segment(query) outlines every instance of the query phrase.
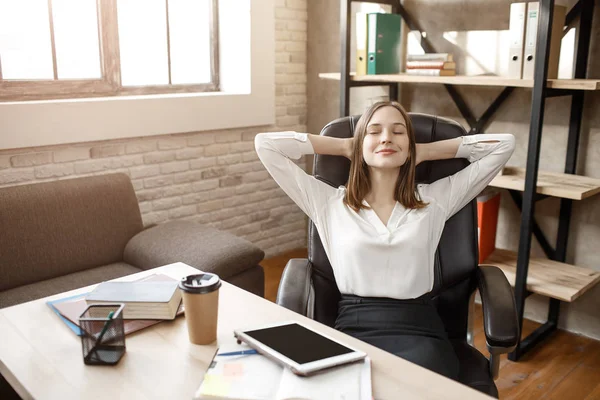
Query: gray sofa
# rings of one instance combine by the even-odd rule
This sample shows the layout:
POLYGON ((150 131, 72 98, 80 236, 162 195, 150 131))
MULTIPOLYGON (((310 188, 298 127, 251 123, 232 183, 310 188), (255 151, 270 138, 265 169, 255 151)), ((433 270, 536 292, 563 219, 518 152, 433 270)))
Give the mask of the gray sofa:
POLYGON ((264 258, 264 252, 246 240, 212 228, 188 221, 173 221, 144 229, 137 199, 130 180, 125 174, 107 174, 107 175, 61 180, 52 182, 0 188, 0 308, 13 305, 167 264, 180 261, 204 271, 215 272, 224 280, 258 295, 264 296, 264 274, 259 262, 264 258))

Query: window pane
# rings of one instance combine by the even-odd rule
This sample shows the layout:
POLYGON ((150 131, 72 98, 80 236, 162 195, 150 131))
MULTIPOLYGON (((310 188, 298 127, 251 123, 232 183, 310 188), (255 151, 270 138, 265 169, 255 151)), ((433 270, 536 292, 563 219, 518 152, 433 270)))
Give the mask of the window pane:
POLYGON ((169 30, 171 61, 171 76, 173 84, 207 83, 211 81, 210 26, 210 14, 211 8, 208 0, 169 0, 169 30))
POLYGON ((52 6, 57 62, 58 79, 101 78, 101 73, 96 0, 52 0, 52 6))
POLYGON ((53 72, 52 55, 47 0, 0 0, 0 56, 3 79, 13 79, 17 80, 28 79, 53 79, 53 72))
POLYGON ((166 20, 166 5, 165 0, 118 0, 118 22, 121 65, 121 76, 123 86, 134 86, 160 84, 168 84, 168 66, 166 20))

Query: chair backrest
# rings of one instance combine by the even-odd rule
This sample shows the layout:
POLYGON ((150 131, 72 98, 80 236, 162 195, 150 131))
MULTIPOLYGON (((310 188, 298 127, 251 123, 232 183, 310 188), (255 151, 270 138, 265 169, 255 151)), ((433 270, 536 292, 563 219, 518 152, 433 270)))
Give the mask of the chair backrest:
MULTIPOLYGON (((466 334, 469 298, 475 287, 474 273, 478 262, 476 201, 472 201, 447 221, 436 253, 435 266, 434 300, 444 323, 448 334, 452 338, 465 338, 466 334)), ((340 296, 329 261, 325 253, 317 231, 312 222, 309 223, 309 233, 308 256, 312 266, 312 279, 314 294, 313 318, 321 322, 333 326, 337 315, 340 296)), ((413 126, 417 143, 424 143, 453 138, 466 135, 464 128, 454 121, 425 114, 409 113, 413 126)), ((317 178, 335 187, 346 184, 349 175, 350 161, 341 157, 317 155, 315 158, 313 172, 317 178)), ((468 161, 463 158, 421 163, 417 168, 416 173, 418 183, 430 183, 456 172, 468 165, 468 161)), ((352 137, 360 115, 336 119, 323 128, 321 135, 342 138, 352 137)))

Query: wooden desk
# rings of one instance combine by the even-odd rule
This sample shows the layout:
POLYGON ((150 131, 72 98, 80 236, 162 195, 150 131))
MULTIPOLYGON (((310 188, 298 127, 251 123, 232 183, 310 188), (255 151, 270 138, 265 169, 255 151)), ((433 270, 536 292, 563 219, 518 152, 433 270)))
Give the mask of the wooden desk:
MULTIPOLYGON (((191 399, 202 380, 205 371, 217 347, 217 343, 201 346, 191 344, 188 339, 185 318, 180 317, 175 320, 161 323, 126 337, 127 352, 116 366, 87 366, 83 363, 80 339, 46 305, 46 300, 64 297, 91 290, 92 286, 0 310, 0 371, 24 399, 120 399, 191 399)), ((220 292, 218 344, 234 343, 233 329, 263 323, 287 320, 294 320, 333 336, 368 353, 372 360, 372 380, 375 399, 485 399, 489 397, 467 387, 279 306, 224 282, 220 292)), ((199 271, 187 265, 176 263, 125 277, 119 280, 130 280, 159 272, 177 279, 199 271)))

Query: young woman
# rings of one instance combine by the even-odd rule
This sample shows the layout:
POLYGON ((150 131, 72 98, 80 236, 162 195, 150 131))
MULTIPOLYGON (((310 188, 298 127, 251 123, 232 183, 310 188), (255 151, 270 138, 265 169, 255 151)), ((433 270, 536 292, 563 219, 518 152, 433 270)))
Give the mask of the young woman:
POLYGON ((466 136, 427 144, 416 144, 410 118, 401 105, 395 102, 380 102, 370 107, 359 120, 353 138, 341 139, 303 133, 289 132, 260 133, 255 138, 256 150, 265 167, 283 190, 311 219, 316 227, 333 270, 337 285, 342 295, 335 327, 345 333, 455 380, 458 375, 458 360, 449 341, 442 322, 429 296, 434 284, 434 255, 446 221, 481 192, 503 167, 514 150, 514 137, 510 134, 486 134, 466 136), (291 160, 312 153, 345 156, 351 160, 350 175, 346 186, 335 188, 307 174, 291 160), (423 161, 456 158, 468 158, 471 164, 457 173, 429 184, 415 184, 415 166, 423 161))

